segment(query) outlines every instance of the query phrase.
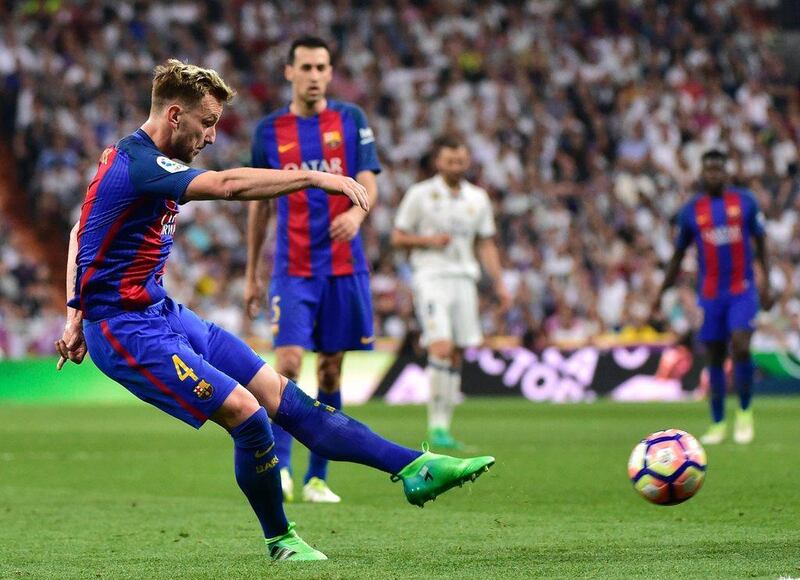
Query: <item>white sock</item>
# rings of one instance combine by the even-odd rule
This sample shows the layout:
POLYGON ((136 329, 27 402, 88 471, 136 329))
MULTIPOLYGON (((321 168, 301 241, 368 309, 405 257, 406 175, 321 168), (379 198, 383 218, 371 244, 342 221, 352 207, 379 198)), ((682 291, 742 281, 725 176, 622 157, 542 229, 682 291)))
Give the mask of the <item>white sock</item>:
POLYGON ((449 399, 451 407, 451 421, 452 419, 453 410, 461 401, 461 367, 457 368, 452 368, 450 375, 449 399))
POLYGON ((428 424, 429 430, 436 429, 445 429, 449 430, 453 406, 451 402, 452 380, 450 361, 445 359, 429 356, 426 370, 430 381, 430 395, 428 403, 428 424))

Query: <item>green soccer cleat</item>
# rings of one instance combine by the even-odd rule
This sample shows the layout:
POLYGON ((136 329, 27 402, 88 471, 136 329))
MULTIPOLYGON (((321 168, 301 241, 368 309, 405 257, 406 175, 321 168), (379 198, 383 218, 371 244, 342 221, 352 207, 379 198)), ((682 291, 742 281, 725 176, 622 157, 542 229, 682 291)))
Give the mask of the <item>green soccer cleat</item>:
POLYGON ((434 428, 429 430, 429 440, 432 447, 439 449, 450 449, 457 450, 464 449, 464 445, 453 437, 447 429, 443 428, 434 428))
POLYGON ((739 409, 737 413, 734 426, 734 441, 738 444, 749 444, 754 438, 754 429, 752 409, 744 410, 739 409))
POLYGON ((706 432, 700 438, 700 442, 704 445, 716 445, 722 443, 726 436, 726 425, 724 421, 720 421, 712 424, 706 432))
POLYGON ((495 462, 495 457, 486 456, 462 459, 443 455, 435 454, 425 450, 423 454, 403 468, 399 473, 391 477, 392 481, 402 480, 406 497, 409 502, 422 508, 427 501, 432 500, 455 486, 459 486, 468 481, 473 481, 492 466, 495 462))
POLYGON ((313 476, 303 488, 303 501, 313 503, 341 503, 341 497, 336 494, 330 489, 325 481, 313 476))
POLYGON ((294 501, 294 485, 291 473, 288 468, 285 467, 280 469, 280 477, 284 503, 290 503, 294 501))
POLYGON ((269 557, 275 561, 289 560, 290 561, 306 561, 327 560, 325 554, 313 548, 300 538, 294 530, 295 526, 295 522, 290 522, 288 530, 286 534, 273 538, 269 538, 265 540, 269 557))

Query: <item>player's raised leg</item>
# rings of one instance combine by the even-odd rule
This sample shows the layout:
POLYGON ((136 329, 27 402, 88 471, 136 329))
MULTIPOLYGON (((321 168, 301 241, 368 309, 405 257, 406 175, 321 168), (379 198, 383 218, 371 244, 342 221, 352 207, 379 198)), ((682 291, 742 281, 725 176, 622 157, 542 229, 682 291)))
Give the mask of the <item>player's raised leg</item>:
POLYGON ((294 525, 287 521, 283 508, 281 485, 275 446, 267 412, 249 391, 237 385, 217 412, 210 418, 226 429, 234 440, 234 460, 236 480, 240 488, 247 498, 263 529, 268 553, 273 560, 327 560, 325 555, 314 549, 301 539, 294 530, 294 525))
POLYGON ((247 386, 268 410, 273 420, 311 450, 331 460, 360 463, 391 474, 394 480, 403 480, 406 497, 409 502, 420 506, 455 486, 474 479, 494 465, 494 458, 489 456, 461 459, 411 449, 382 438, 360 422, 307 396, 296 384, 279 375, 266 363, 247 386))

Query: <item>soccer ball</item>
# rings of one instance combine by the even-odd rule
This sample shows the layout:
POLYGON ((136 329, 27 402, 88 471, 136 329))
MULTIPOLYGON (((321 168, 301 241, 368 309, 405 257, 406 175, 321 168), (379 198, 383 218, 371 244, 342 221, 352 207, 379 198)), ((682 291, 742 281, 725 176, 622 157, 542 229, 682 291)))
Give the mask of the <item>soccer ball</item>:
POLYGON ((706 453, 695 437, 684 431, 676 429, 669 429, 652 433, 634 447, 628 463, 628 474, 637 492, 648 501, 661 505, 673 505, 684 502, 696 494, 702 486, 707 466, 706 453))

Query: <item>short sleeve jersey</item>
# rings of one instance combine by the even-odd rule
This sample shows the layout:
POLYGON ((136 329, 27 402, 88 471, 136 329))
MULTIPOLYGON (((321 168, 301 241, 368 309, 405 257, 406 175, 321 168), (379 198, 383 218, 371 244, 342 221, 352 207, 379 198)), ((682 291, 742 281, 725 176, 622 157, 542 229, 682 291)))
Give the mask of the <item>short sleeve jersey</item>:
POLYGON ((752 193, 746 189, 729 188, 719 198, 699 193, 683 207, 678 217, 679 229, 675 245, 683 250, 692 243, 696 243, 698 260, 698 293, 703 300, 741 294, 754 285, 752 236, 764 236, 764 218, 752 193))
POLYGON ((203 171, 195 169, 166 157, 143 130, 139 130, 103 151, 96 173, 89 186, 82 206, 78 234, 77 276, 74 296, 68 301, 70 306, 81 309, 88 320, 104 319, 125 311, 140 310, 163 299, 166 295, 162 280, 167 260, 172 247, 179 202, 190 182, 203 171))
MULTIPOLYGON (((328 99, 326 110, 312 117, 301 117, 290 112, 289 107, 283 107, 262 120, 256 128, 252 145, 252 167, 292 170, 296 169, 315 170, 354 177, 361 171, 380 172, 373 133, 362 110, 355 105, 328 99)), ((346 196, 331 196, 319 189, 311 188, 280 197, 276 202, 276 247, 273 276, 337 276, 369 272, 359 234, 351 241, 333 241, 329 234, 329 225, 335 217, 352 207, 352 203, 346 196)))
POLYGON ((410 261, 416 275, 426 277, 445 275, 467 276, 476 280, 480 277, 480 268, 474 253, 474 239, 492 237, 496 231, 490 199, 486 191, 466 181, 462 181, 458 192, 454 194, 439 175, 414 185, 407 191, 396 211, 394 227, 410 234, 421 235, 448 234, 452 238, 445 248, 416 248, 411 251, 410 261))

